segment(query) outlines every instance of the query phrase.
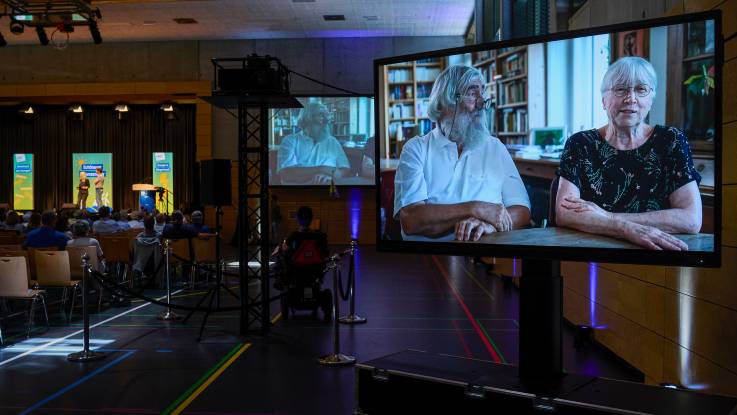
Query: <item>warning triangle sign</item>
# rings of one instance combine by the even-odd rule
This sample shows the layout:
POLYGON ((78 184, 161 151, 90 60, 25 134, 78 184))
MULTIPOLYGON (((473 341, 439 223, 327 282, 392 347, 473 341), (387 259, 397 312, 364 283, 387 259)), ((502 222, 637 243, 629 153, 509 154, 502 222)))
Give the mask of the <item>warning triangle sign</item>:
POLYGON ((296 251, 292 256, 292 263, 297 266, 304 266, 324 263, 325 259, 321 250, 318 244, 318 241, 310 239, 302 242, 296 251))

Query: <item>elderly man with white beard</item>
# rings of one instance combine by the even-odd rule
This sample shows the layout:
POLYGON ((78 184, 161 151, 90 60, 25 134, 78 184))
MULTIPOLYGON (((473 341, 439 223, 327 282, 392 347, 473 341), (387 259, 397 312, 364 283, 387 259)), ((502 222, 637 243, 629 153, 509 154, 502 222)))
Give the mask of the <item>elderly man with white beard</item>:
POLYGON ((302 130, 284 138, 277 153, 277 171, 281 177, 282 184, 309 184, 322 185, 346 176, 350 173, 350 164, 342 147, 336 138, 331 135, 330 130, 331 115, 326 106, 319 102, 310 102, 301 110, 297 120, 297 126, 302 130))
POLYGON ((474 241, 489 233, 508 231, 528 226, 530 219, 530 202, 522 180, 505 146, 491 134, 486 123, 486 114, 490 101, 484 97, 484 78, 478 70, 469 66, 453 65, 444 70, 435 81, 430 97, 429 116, 438 125, 426 135, 412 138, 404 145, 395 177, 394 216, 400 218, 403 240, 426 241, 474 241))

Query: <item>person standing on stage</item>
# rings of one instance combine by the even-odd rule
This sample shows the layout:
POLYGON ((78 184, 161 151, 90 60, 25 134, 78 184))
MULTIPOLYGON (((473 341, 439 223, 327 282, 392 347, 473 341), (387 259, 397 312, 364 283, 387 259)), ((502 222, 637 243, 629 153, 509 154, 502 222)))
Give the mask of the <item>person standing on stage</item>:
POLYGON ((98 210, 102 205, 102 198, 104 186, 104 180, 105 180, 103 171, 101 167, 97 167, 96 170, 97 177, 95 178, 94 182, 96 193, 96 203, 98 210))
POLYGON ((88 195, 88 190, 90 186, 90 182, 87 178, 86 172, 80 171, 80 177, 78 187, 78 195, 77 206, 82 210, 86 209, 86 203, 88 195))

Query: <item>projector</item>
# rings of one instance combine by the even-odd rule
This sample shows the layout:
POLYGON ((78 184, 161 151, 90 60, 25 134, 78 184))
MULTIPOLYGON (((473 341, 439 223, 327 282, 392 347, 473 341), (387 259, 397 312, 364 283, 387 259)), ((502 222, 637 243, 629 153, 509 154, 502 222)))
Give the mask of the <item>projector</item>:
POLYGON ((215 83, 216 91, 225 94, 235 93, 244 94, 252 93, 285 95, 289 93, 288 71, 277 58, 252 54, 245 58, 225 59, 212 59, 213 63, 216 69, 215 83))

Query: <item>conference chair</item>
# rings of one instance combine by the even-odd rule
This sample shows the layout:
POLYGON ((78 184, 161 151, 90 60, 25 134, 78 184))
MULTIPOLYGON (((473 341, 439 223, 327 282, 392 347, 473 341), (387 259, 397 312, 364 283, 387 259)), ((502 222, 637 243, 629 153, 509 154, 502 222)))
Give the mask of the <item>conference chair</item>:
POLYGON ((81 280, 71 280, 71 271, 69 259, 69 253, 66 251, 35 251, 36 277, 36 285, 40 287, 49 288, 62 288, 61 310, 65 315, 64 308, 66 302, 68 289, 72 287, 71 305, 68 317, 68 322, 71 323, 74 306, 77 293, 81 287, 81 280))
MULTIPOLYGON (((50 327, 43 290, 33 289, 28 289, 27 260, 21 256, 14 257, 0 257, 0 298, 18 300, 28 300, 32 302, 28 311, 29 315, 27 326, 27 337, 30 337, 31 329, 33 325, 35 311, 38 301, 42 305, 46 321, 47 329, 50 327)), ((2 329, 0 325, 0 345, 3 344, 2 329)), ((8 316, 7 313, 3 320, 7 320, 8 316)))
POLYGON ((131 262, 131 258, 130 241, 126 235, 111 235, 109 236, 99 236, 98 240, 105 256, 106 262, 109 264, 115 264, 115 274, 120 282, 124 282, 128 281, 126 277, 130 268, 131 262))
POLYGON ((28 248, 27 247, 28 257, 27 255, 29 266, 30 277, 33 286, 35 284, 36 276, 36 263, 35 258, 36 260, 35 252, 40 251, 57 251, 59 247, 53 246, 55 247, 28 248))
POLYGON ((0 230, 0 245, 16 245, 21 243, 22 239, 16 231, 12 230, 6 230, 2 229, 4 230, 0 230))
MULTIPOLYGON (((84 270, 82 264, 82 258, 85 254, 89 256, 89 261, 92 270, 99 271, 99 260, 97 256, 97 248, 94 246, 72 246, 65 249, 69 253, 70 263, 70 274, 72 279, 77 280, 82 280, 84 274, 84 270)), ((89 287, 96 287, 98 295, 98 312, 101 311, 103 288, 90 276, 87 281, 88 293, 89 291, 89 287)))
MULTIPOLYGON (((196 268, 187 264, 194 262, 193 259, 192 246, 191 239, 171 239, 170 242, 171 253, 169 262, 170 266, 170 272, 172 267, 179 267, 181 270, 182 279, 185 275, 185 267, 190 266, 190 277, 196 272, 196 268)), ((194 290, 194 277, 192 277, 189 288, 194 290)))
POLYGON ((22 250, 22 245, 18 244, 12 244, 8 245, 0 245, 0 252, 7 251, 17 251, 22 250))
POLYGON ((25 258, 26 267, 27 283, 27 287, 32 287, 33 285, 31 277, 30 268, 30 264, 29 259, 28 252, 21 249, 14 251, 0 251, 0 257, 21 257, 25 258))
MULTIPOLYGON (((216 265, 218 261, 216 254, 216 248, 217 238, 214 236, 200 236, 192 239, 192 248, 194 255, 194 261, 198 266, 212 265, 216 265)), ((195 283, 195 277, 198 272, 204 273, 207 281, 208 276, 216 274, 214 268, 209 268, 209 270, 202 272, 202 268, 198 268, 191 274, 191 283, 194 288, 195 283)))

